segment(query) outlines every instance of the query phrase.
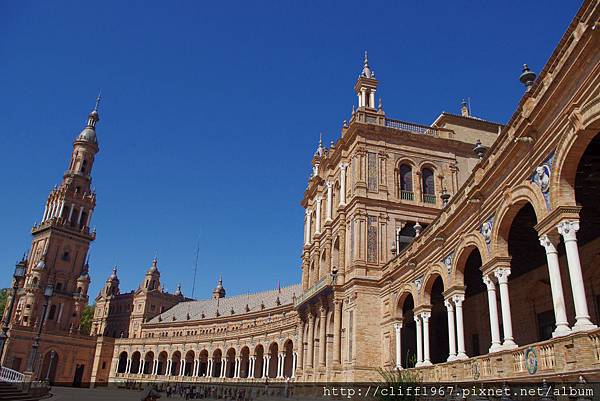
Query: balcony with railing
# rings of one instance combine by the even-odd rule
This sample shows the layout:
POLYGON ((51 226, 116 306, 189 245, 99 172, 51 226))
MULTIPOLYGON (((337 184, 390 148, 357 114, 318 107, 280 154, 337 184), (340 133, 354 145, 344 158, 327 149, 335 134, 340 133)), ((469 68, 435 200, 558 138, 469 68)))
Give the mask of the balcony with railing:
POLYGON ((414 192, 410 191, 401 190, 400 193, 400 198, 401 200, 414 201, 414 192))
POLYGON ((332 274, 333 275, 327 275, 318 280, 315 284, 306 291, 296 298, 294 305, 297 308, 311 298, 328 288, 335 284, 336 277, 332 274))
POLYGON ((442 129, 424 125, 422 125, 404 121, 387 118, 385 118, 385 125, 386 127, 408 132, 416 134, 425 135, 436 137, 444 137, 449 138, 452 131, 446 129, 442 129))
POLYGON ((435 194, 423 194, 423 203, 432 204, 436 204, 436 198, 435 194))
POLYGON ((60 217, 54 217, 49 219, 48 219, 41 223, 37 224, 32 227, 32 233, 36 233, 52 226, 61 228, 66 229, 70 231, 75 233, 84 235, 92 239, 95 239, 96 235, 95 231, 91 231, 87 225, 83 224, 78 224, 73 220, 69 222, 67 219, 60 217))

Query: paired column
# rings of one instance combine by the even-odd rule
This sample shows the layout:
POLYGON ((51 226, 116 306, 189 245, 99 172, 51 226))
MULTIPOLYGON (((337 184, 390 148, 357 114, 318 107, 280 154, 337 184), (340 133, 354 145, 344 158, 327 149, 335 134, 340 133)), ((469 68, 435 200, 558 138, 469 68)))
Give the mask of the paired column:
POLYGON ((319 337, 319 366, 324 367, 326 364, 326 308, 323 304, 320 308, 319 337))
POLYGON ((415 367, 419 367, 423 365, 422 342, 422 323, 420 317, 421 316, 414 314, 414 318, 416 325, 416 330, 417 360, 415 366, 415 367))
POLYGON ((263 377, 267 377, 269 376, 270 366, 270 355, 266 356, 265 355, 264 372, 263 377))
POLYGON ((309 209, 308 208, 305 212, 306 217, 305 230, 305 245, 309 245, 311 241, 311 213, 309 209))
POLYGON ((421 318, 423 326, 422 331, 423 329, 423 344, 424 348, 423 353, 423 366, 429 366, 432 364, 430 360, 430 352, 429 329, 429 318, 431 317, 431 313, 429 312, 421 312, 421 318))
POLYGON ((315 198, 316 206, 316 221, 315 234, 320 234, 321 232, 321 204, 322 198, 320 195, 315 198))
POLYGON ((576 321, 572 331, 581 331, 593 329, 597 327, 591 322, 587 304, 579 254, 578 250, 576 233, 579 229, 579 221, 563 221, 557 226, 558 232, 562 235, 565 246, 569 273, 575 309, 575 317, 576 321))
POLYGON ((292 355, 292 365, 291 378, 295 378, 295 372, 297 368, 297 362, 298 354, 295 352, 293 352, 292 355))
POLYGON ((451 300, 447 299, 444 302, 447 309, 448 332, 449 350, 449 356, 447 361, 452 361, 456 359, 457 355, 456 350, 456 345, 455 324, 454 308, 451 300))
POLYGON ((342 300, 334 300, 333 331, 333 364, 335 365, 341 363, 341 322, 342 300))
POLYGON ((500 290, 500 294, 504 337, 503 348, 506 349, 516 348, 518 346, 514 341, 512 326, 509 292, 508 287, 508 277, 510 274, 510 270, 505 268, 500 268, 493 273, 497 277, 500 290))
POLYGON ((129 374, 131 369, 132 360, 130 359, 128 359, 126 364, 126 368, 125 373, 129 374))
POLYGON ((401 321, 399 322, 394 324, 395 334, 395 354, 396 362, 395 360, 396 368, 398 370, 402 369, 401 356, 402 358, 401 343, 401 335, 402 323, 401 321))
POLYGON ((556 246, 558 242, 557 238, 551 238, 547 235, 542 235, 540 238, 540 243, 544 248, 546 252, 548 270, 552 295, 553 305, 555 317, 556 327, 553 333, 553 337, 563 336, 571 333, 571 329, 569 327, 566 312, 559 262, 556 246))
POLYGON ((483 276, 483 281, 487 288, 487 292, 489 315, 490 320, 491 338, 492 343, 489 349, 490 353, 498 351, 502 349, 500 337, 498 314, 497 309, 496 292, 496 288, 493 280, 490 275, 483 276))
POLYGON ((206 377, 212 377, 212 370, 213 362, 212 358, 209 358, 207 361, 207 366, 206 377))
POLYGON ((311 312, 308 315, 308 328, 307 351, 307 368, 313 368, 314 352, 314 317, 311 312))
POLYGON ((464 328, 463 311, 462 304, 464 300, 464 295, 460 294, 455 294, 452 298, 455 308, 456 320, 457 342, 458 349, 457 350, 457 359, 467 359, 468 357, 466 354, 464 336, 464 328))
POLYGON ((348 165, 347 163, 341 163, 340 166, 340 193, 339 206, 345 206, 346 204, 346 172, 348 165))
POLYGON ((304 321, 301 321, 299 326, 298 327, 298 336, 297 334, 298 342, 298 360, 297 362, 300 367, 300 369, 303 369, 304 349, 304 329, 305 325, 304 321))
POLYGON ((249 367, 248 378, 253 378, 254 376, 255 358, 255 356, 251 356, 249 362, 249 367))
POLYGON ((328 181, 326 182, 327 192, 326 214, 326 222, 328 222, 332 221, 333 209, 333 186, 332 182, 328 181))

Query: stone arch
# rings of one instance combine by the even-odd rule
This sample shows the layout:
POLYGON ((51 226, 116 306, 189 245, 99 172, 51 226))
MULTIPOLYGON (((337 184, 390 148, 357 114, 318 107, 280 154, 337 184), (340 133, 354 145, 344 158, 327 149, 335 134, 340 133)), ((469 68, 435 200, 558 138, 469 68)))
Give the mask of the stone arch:
POLYGON ((180 367, 182 362, 182 356, 180 351, 178 350, 177 350, 172 353, 171 358, 171 367, 170 372, 168 372, 169 375, 174 376, 178 376, 179 374, 180 367))
POLYGON ((254 373, 254 378, 260 378, 262 377, 262 373, 264 369, 264 364, 265 350, 264 346, 260 343, 259 343, 255 346, 254 351, 255 360, 254 373))
POLYGON ((449 287, 449 281, 447 271, 444 266, 440 263, 434 263, 430 268, 423 282, 423 287, 421 293, 421 305, 431 305, 431 293, 432 287, 435 281, 439 277, 442 281, 444 290, 447 290, 449 287))
POLYGON ((125 373, 128 361, 128 355, 127 351, 122 351, 119 355, 117 365, 117 373, 125 373))
POLYGON ((397 320, 402 320, 403 318, 402 310, 404 303, 409 295, 411 296, 415 304, 418 298, 417 295, 418 293, 414 285, 410 284, 405 284, 398 292, 392 304, 394 308, 393 314, 397 320))
POLYGON ((491 237, 491 247, 493 256, 508 256, 508 234, 512 225, 513 220, 516 215, 526 204, 530 204, 533 208, 538 222, 542 221, 548 214, 543 196, 538 188, 529 182, 524 182, 506 193, 503 202, 495 215, 494 224, 491 237))
POLYGON ((235 347, 231 347, 227 350, 226 357, 225 377, 229 378, 233 378, 235 373, 236 357, 238 353, 235 347))
POLYGON ((460 286, 464 285, 464 272, 466 260, 474 249, 478 250, 484 265, 489 259, 489 253, 485 240, 480 232, 476 231, 469 234, 464 237, 457 248, 456 254, 453 259, 451 272, 452 280, 452 285, 456 285, 460 286))
POLYGON ((58 353, 54 350, 50 350, 45 354, 43 358, 42 363, 40 374, 40 379, 47 381, 52 385, 55 379, 58 366, 60 359, 58 353))
POLYGON ((157 368, 157 375, 166 375, 167 373, 166 369, 167 367, 168 353, 164 350, 159 353, 158 357, 157 368))
POLYGON ((184 375, 187 376, 192 376, 194 368, 195 354, 194 350, 190 350, 186 352, 185 357, 183 361, 184 365, 184 375))
POLYGON ((271 378, 276 378, 277 376, 278 355, 280 348, 280 346, 277 341, 273 341, 270 345, 268 351, 268 357, 269 359, 267 376, 271 378))
POLYGON ((137 350, 132 354, 131 359, 130 373, 134 374, 138 374, 141 366, 141 355, 140 351, 137 350))
POLYGON ((223 356, 223 351, 219 348, 217 348, 213 351, 212 356, 212 372, 210 372, 210 376, 213 377, 220 377, 221 373, 222 360, 223 356))
POLYGON ((407 166, 410 170, 410 188, 407 188, 406 191, 414 194, 415 190, 416 181, 418 181, 417 177, 418 177, 417 173, 419 169, 418 165, 411 159, 406 157, 402 157, 397 160, 395 164, 394 173, 394 180, 396 196, 402 199, 402 188, 401 175, 403 168, 402 166, 407 166))
POLYGON ((153 372, 154 368, 154 361, 155 355, 153 351, 149 351, 145 353, 144 358, 143 370, 142 374, 150 374, 153 372))
POLYGON ((571 127, 567 128, 568 132, 564 134, 557 146, 553 162, 552 171, 552 175, 550 179, 550 200, 553 211, 557 206, 576 206, 575 193, 575 181, 577 168, 580 160, 588 146, 600 130, 600 97, 596 97, 573 111, 569 118, 571 127))
POLYGON ((293 362, 294 344, 292 340, 288 338, 284 342, 282 348, 284 353, 283 364, 283 376, 288 378, 294 375, 293 368, 294 370, 293 362))
POLYGON ((250 355, 250 350, 249 346, 245 345, 246 346, 241 347, 240 352, 239 350, 240 360, 239 377, 242 378, 247 378, 249 373, 250 355))

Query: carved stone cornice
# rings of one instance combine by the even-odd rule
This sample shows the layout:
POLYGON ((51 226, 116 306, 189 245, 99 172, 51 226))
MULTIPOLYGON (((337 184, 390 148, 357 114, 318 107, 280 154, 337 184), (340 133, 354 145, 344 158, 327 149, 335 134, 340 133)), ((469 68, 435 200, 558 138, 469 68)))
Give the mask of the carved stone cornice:
POLYGON ((551 234, 555 233, 556 228, 562 221, 567 220, 579 220, 580 216, 581 206, 558 206, 541 221, 537 225, 533 226, 540 236, 546 234, 551 234))
MULTIPOLYGON (((512 256, 495 256, 480 268, 484 276, 493 272, 499 269, 506 269, 511 270, 511 264, 512 256)), ((533 243, 532 246, 536 246, 533 243)))

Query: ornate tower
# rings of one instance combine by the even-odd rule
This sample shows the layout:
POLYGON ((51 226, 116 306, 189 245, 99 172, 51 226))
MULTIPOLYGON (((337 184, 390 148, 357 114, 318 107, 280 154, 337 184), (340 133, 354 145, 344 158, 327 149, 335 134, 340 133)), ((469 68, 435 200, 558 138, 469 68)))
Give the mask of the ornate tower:
POLYGON ((219 276, 218 284, 212 292, 212 297, 213 299, 217 299, 225 297, 226 292, 223 286, 222 280, 222 276, 219 276))
POLYGON ((43 290, 49 283, 55 287, 54 294, 49 303, 46 328, 61 331, 72 331, 79 328, 81 310, 88 302, 89 267, 86 261, 90 242, 95 239, 95 231, 90 230, 91 217, 95 207, 96 197, 91 187, 92 179, 91 175, 95 157, 99 150, 96 133, 96 125, 99 120, 98 108, 100 97, 98 97, 95 107, 88 117, 87 124, 75 140, 69 165, 59 186, 54 187, 48 197, 41 222, 32 228, 32 244, 27 263, 27 271, 16 313, 16 319, 19 324, 26 326, 33 326, 40 320, 43 306, 43 290))

